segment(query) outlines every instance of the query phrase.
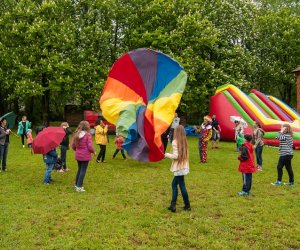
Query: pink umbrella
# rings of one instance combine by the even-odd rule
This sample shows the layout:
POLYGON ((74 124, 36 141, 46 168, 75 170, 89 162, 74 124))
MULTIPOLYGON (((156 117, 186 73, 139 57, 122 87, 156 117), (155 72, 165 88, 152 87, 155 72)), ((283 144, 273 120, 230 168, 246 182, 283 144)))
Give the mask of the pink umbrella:
POLYGON ((32 148, 34 153, 37 154, 46 154, 51 150, 57 147, 62 141, 65 135, 66 135, 65 130, 61 127, 47 127, 40 132, 33 141, 32 148))

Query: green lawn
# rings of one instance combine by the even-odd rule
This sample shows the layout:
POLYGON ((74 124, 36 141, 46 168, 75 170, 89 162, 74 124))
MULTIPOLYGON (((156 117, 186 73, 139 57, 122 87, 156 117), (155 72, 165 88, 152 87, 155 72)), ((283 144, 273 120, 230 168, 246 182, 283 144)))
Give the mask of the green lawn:
MULTIPOLYGON (((67 173, 52 173, 55 183, 49 186, 43 185, 44 166, 41 155, 32 155, 29 149, 21 147, 20 139, 11 136, 11 142, 8 163, 8 172, 0 174, 0 249, 251 249, 300 249, 300 169, 300 152, 296 152, 293 161, 296 185, 292 187, 274 187, 269 184, 276 179, 276 166, 278 158, 278 149, 265 147, 263 155, 264 159, 264 170, 254 174, 252 193, 251 197, 240 197, 235 194, 242 189, 242 176, 237 170, 238 163, 234 143, 221 143, 221 149, 208 151, 208 165, 199 165, 198 160, 197 138, 189 138, 191 173, 185 178, 193 211, 187 212, 182 210, 183 202, 180 195, 178 202, 178 212, 174 214, 166 209, 170 202, 172 174, 169 170, 171 161, 165 160, 158 163, 140 163, 130 159, 125 163, 119 154, 115 160, 111 160, 114 149, 112 136, 107 151, 107 164, 96 164, 95 158, 90 163, 84 183, 86 193, 76 193, 74 189, 74 181, 77 167, 72 150, 68 151, 68 165, 72 170, 67 173)), ((287 182, 287 174, 285 170, 283 180, 287 182)))

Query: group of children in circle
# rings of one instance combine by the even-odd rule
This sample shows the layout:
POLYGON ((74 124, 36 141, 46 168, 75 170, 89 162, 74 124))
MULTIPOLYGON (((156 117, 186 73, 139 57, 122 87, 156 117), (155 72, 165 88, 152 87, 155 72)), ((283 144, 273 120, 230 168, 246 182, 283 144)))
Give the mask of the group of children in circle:
MULTIPOLYGON (((170 153, 165 153, 165 158, 170 158, 172 162, 170 171, 173 173, 174 177, 172 181, 172 196, 171 205, 167 208, 175 213, 179 185, 184 203, 184 210, 191 210, 189 198, 185 183, 184 176, 189 173, 189 162, 188 145, 185 130, 183 126, 179 124, 180 120, 176 114, 167 137, 171 142, 171 149, 170 153)), ((237 151, 240 153, 238 159, 240 162, 238 169, 243 174, 243 182, 242 191, 238 192, 238 195, 249 196, 252 184, 252 173, 262 170, 262 153, 264 144, 263 141, 264 132, 259 122, 254 122, 254 130, 252 135, 248 134, 243 135, 243 128, 240 123, 236 120, 234 129, 236 134, 237 151), (255 166, 254 153, 255 151, 257 166, 255 166)), ((83 185, 84 179, 92 153, 96 156, 96 152, 93 146, 89 123, 86 121, 81 121, 73 135, 73 139, 70 145, 75 151, 75 158, 78 164, 78 169, 75 180, 75 190, 78 192, 85 192, 83 185)), ((290 186, 294 185, 294 176, 291 164, 293 156, 293 133, 290 124, 283 124, 281 129, 278 133, 277 139, 280 141, 279 152, 279 160, 277 166, 278 179, 272 185, 279 186, 284 184, 290 186), (282 183, 283 167, 286 167, 289 177, 289 182, 282 183)), ((206 115, 202 124, 198 127, 194 127, 199 134, 199 149, 200 163, 207 163, 207 156, 208 142, 212 138, 212 149, 218 149, 221 129, 215 115, 211 117, 206 115)), ((108 136, 108 126, 104 124, 103 120, 97 119, 95 127, 95 142, 99 145, 100 149, 96 161, 98 163, 105 163, 106 147, 109 141, 108 136)), ((43 156, 43 159, 46 165, 46 170, 44 176, 44 183, 48 185, 52 182, 51 173, 57 161, 58 155, 55 148, 43 156)), ((66 164, 67 151, 69 147, 69 135, 73 133, 67 122, 63 122, 61 125, 64 129, 66 134, 60 146, 62 172, 68 171, 66 164)), ((6 121, 1 121, 0 132, 0 162, 2 159, 2 170, 6 171, 6 165, 7 149, 5 159, 4 156, 3 144, 8 147, 10 130, 6 128, 6 121)), ((18 133, 22 139, 22 144, 24 148, 24 139, 27 137, 29 148, 32 142, 32 137, 30 131, 31 124, 24 115, 18 125, 18 133)), ((128 159, 127 158, 122 147, 124 140, 122 136, 117 134, 115 140, 116 149, 112 157, 113 160, 120 150, 124 160, 128 159)))

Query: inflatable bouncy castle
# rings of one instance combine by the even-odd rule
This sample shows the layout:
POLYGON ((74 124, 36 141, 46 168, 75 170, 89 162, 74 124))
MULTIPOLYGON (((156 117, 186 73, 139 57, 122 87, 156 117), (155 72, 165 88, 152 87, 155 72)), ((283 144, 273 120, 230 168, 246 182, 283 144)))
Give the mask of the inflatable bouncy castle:
POLYGON ((265 132, 264 139, 264 143, 267 145, 278 146, 280 142, 276 139, 277 133, 281 129, 281 125, 285 123, 289 123, 293 129, 294 145, 295 149, 300 149, 300 115, 290 107, 278 99, 272 96, 268 96, 256 90, 252 90, 248 96, 238 88, 230 84, 226 84, 219 87, 216 91, 215 95, 210 98, 210 114, 215 114, 222 129, 221 134, 221 139, 232 141, 234 140, 234 125, 230 120, 230 116, 241 116, 249 125, 243 132, 253 134, 253 125, 254 121, 259 121, 261 124, 265 132))

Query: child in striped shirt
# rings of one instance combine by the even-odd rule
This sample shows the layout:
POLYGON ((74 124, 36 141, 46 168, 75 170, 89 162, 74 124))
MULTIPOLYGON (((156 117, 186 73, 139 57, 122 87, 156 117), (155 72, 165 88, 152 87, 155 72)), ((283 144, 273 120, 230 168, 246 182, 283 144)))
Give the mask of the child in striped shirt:
POLYGON ((288 124, 283 124, 281 130, 278 134, 277 139, 278 139, 280 143, 279 148, 279 153, 280 155, 277 167, 277 171, 278 175, 277 181, 271 184, 275 186, 281 186, 282 184, 291 186, 294 185, 294 176, 292 168, 291 161, 293 157, 293 134, 291 126, 288 124), (282 183, 283 167, 285 166, 289 176, 289 182, 286 183, 282 183))

